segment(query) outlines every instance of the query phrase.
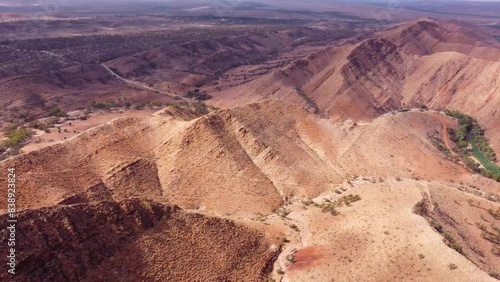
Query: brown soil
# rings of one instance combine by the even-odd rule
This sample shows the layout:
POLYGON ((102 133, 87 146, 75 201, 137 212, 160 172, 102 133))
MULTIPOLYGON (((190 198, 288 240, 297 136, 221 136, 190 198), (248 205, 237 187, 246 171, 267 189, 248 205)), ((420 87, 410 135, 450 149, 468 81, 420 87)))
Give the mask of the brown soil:
MULTIPOLYGON (((226 217, 232 227, 237 222, 247 222, 250 234, 273 234, 270 239, 240 242, 257 238, 232 231, 209 221, 204 228, 186 229, 187 223, 155 224, 150 231, 139 232, 120 243, 105 248, 109 253, 98 265, 78 270, 68 270, 68 275, 95 282, 106 276, 113 281, 125 275, 133 280, 155 279, 196 280, 196 273, 205 273, 209 280, 232 280, 243 276, 260 281, 269 275, 280 244, 254 242, 288 241, 273 268, 285 270, 288 281, 324 281, 344 277, 356 281, 370 276, 378 280, 403 279, 474 281, 489 281, 489 276, 478 267, 496 274, 498 270, 494 256, 486 255, 477 266, 444 243, 442 237, 431 228, 424 219, 411 211, 428 194, 443 188, 442 208, 451 203, 455 196, 465 194, 453 182, 460 181, 466 186, 476 186, 482 198, 499 193, 500 186, 495 182, 470 173, 451 161, 431 144, 428 134, 443 131, 442 119, 431 113, 415 111, 385 115, 366 123, 334 123, 311 114, 305 110, 279 101, 265 101, 229 110, 219 110, 192 120, 181 118, 184 114, 171 107, 154 115, 141 118, 121 118, 82 133, 68 141, 25 154, 0 163, 0 168, 16 167, 18 175, 18 208, 23 211, 26 228, 34 228, 36 219, 42 218, 39 212, 53 211, 65 216, 77 207, 107 206, 109 201, 120 203, 134 197, 153 199, 160 205, 175 205, 209 216, 226 217), (310 198, 317 202, 340 197, 339 193, 359 194, 362 200, 347 207, 337 208, 341 215, 333 216, 312 205, 305 209, 301 200, 310 198), (284 257, 290 253, 291 247, 299 250, 291 267, 284 257), (281 205, 292 212, 284 217, 278 215, 281 205), (171 261, 165 261, 174 250, 181 252, 171 261), (451 271, 448 267, 452 262, 459 268, 451 271), (228 244, 239 247, 222 251, 228 244), (183 265, 190 265, 193 272, 186 271, 183 265), (218 248, 203 242, 217 242, 218 248), (401 177, 402 181, 393 180, 394 175, 401 177), (138 262, 132 254, 141 254, 138 262), (180 238, 175 243, 166 238, 180 238), (364 177, 354 181, 356 174, 364 177), (196 254, 184 257, 185 252, 196 254)), ((466 243, 487 253, 488 245, 477 241, 477 230, 469 233, 457 225, 466 243)), ((83 223, 101 218, 101 213, 87 215, 83 223)), ((40 244, 36 236, 30 236, 25 246, 40 244)), ((19 269, 22 277, 27 277, 33 267, 19 269)), ((31 247, 37 257, 43 253, 42 249, 31 247)), ((110 237, 109 232, 103 229, 99 236, 110 237)), ((455 211, 447 211, 455 216, 467 217, 455 211)), ((489 202, 490 207, 497 207, 499 203, 489 202)), ((108 224, 110 228, 118 228, 116 224, 108 224)), ((276 271, 271 276, 280 277, 276 271)))
POLYGON ((293 264, 286 270, 290 273, 297 270, 301 270, 301 271, 313 268, 314 267, 323 263, 326 259, 325 257, 327 252, 327 248, 320 246, 312 246, 314 247, 309 247, 302 249, 298 251, 294 254, 294 259, 293 264))
POLYGON ((129 110, 102 112, 95 113, 85 120, 75 119, 77 120, 68 120, 61 124, 55 125, 62 130, 59 132, 56 128, 52 128, 50 133, 39 131, 33 136, 29 143, 22 147, 22 152, 30 152, 65 141, 65 140, 70 139, 84 131, 103 124, 120 117, 144 117, 150 115, 156 111, 147 109, 148 110, 129 110))

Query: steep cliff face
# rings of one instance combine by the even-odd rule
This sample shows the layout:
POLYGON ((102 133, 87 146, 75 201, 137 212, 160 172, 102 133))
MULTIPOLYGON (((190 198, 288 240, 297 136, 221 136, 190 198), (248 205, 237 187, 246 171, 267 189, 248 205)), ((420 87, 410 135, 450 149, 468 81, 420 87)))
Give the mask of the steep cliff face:
POLYGON ((355 93, 361 93, 369 89, 372 97, 377 104, 385 108, 390 110, 400 106, 401 94, 406 76, 406 66, 409 62, 405 55, 399 52, 397 47, 389 41, 382 39, 372 39, 362 43, 356 48, 351 53, 347 58, 347 63, 342 67, 342 72, 345 82, 344 88, 339 91, 349 91, 355 93))
MULTIPOLYGON (((224 280, 233 280, 237 277, 251 277, 256 281, 264 281, 270 270, 268 266, 277 254, 278 246, 271 248, 271 243, 263 234, 229 221, 185 212, 175 206, 165 206, 149 200, 129 199, 119 202, 108 201, 65 206, 57 206, 21 212, 18 218, 17 235, 18 245, 16 250, 18 262, 15 277, 3 271, 0 278, 5 281, 136 281, 144 280, 181 281, 192 281, 202 277, 213 277, 224 280)), ((0 233, 1 242, 6 244, 8 237, 7 230, 3 229, 0 233)), ((5 222, 8 216, 4 215, 0 218, 5 222)))
POLYGON ((470 28, 453 23, 425 19, 398 25, 374 35, 374 37, 357 44, 326 48, 298 61, 291 66, 275 72, 271 75, 226 91, 229 95, 223 94, 216 98, 217 103, 230 107, 237 104, 252 102, 271 97, 297 104, 314 113, 341 121, 349 119, 360 120, 370 120, 386 112, 402 108, 426 106, 435 109, 457 109, 473 116, 487 129, 487 135, 492 141, 492 145, 495 150, 500 151, 500 139, 496 132, 500 132, 496 109, 500 108, 499 99, 499 89, 500 48, 481 42, 482 35, 473 33, 470 28))

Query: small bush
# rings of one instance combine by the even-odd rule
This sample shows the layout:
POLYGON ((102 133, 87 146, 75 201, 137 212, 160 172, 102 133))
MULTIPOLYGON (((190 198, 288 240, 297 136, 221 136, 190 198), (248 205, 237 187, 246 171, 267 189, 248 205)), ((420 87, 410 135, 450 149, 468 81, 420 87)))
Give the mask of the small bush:
POLYGON ((280 217, 284 218, 288 217, 287 216, 291 211, 288 210, 284 208, 279 208, 276 212, 280 217))
POLYGON ((447 241, 449 247, 456 250, 457 252, 462 253, 463 253, 462 247, 456 241, 451 233, 445 232, 443 235, 447 241))
POLYGON ((54 108, 50 110, 50 115, 56 117, 68 117, 68 114, 59 108, 57 107, 54 108))
POLYGON ((346 206, 350 206, 350 204, 354 202, 362 200, 361 199, 361 197, 359 195, 355 194, 350 194, 348 195, 343 197, 339 199, 339 202, 343 202, 346 206))
POLYGON ((431 220, 430 223, 431 227, 435 228, 434 229, 440 233, 443 233, 443 229, 442 225, 434 220, 431 220))
POLYGON ((112 101, 102 102, 98 102, 94 101, 93 103, 92 101, 91 107, 95 109, 108 110, 112 108, 117 106, 116 102, 112 101))
POLYGON ((7 134, 18 129, 20 126, 20 124, 10 124, 12 125, 8 125, 4 130, 7 134))
POLYGON ((303 200, 302 202, 305 206, 309 206, 314 203, 311 199, 305 199, 307 200, 303 200))
POLYGON ((195 100, 200 101, 204 101, 209 100, 214 97, 210 95, 200 91, 199 89, 195 89, 194 91, 190 91, 186 94, 186 98, 194 99, 195 100))
POLYGON ((286 256, 286 260, 287 260, 292 263, 296 262, 295 261, 295 254, 293 253, 291 253, 286 256))
POLYGON ((329 212, 334 216, 338 215, 339 213, 335 208, 335 203, 331 203, 324 205, 322 208, 322 212, 325 213, 329 212))
POLYGON ((209 113, 209 110, 206 104, 202 102, 196 102, 192 104, 194 107, 197 114, 203 115, 209 113))
POLYGON ((489 214, 495 218, 495 219, 500 220, 500 208, 499 206, 496 210, 492 209, 490 209, 488 210, 489 214))
POLYGON ((143 110, 147 105, 147 104, 143 102, 138 104, 135 106, 136 111, 137 110, 143 110))
POLYGON ((3 141, 0 145, 0 147, 7 148, 12 148, 10 149, 18 148, 19 146, 33 135, 33 131, 32 130, 25 127, 21 127, 12 131, 7 134, 7 139, 3 141))

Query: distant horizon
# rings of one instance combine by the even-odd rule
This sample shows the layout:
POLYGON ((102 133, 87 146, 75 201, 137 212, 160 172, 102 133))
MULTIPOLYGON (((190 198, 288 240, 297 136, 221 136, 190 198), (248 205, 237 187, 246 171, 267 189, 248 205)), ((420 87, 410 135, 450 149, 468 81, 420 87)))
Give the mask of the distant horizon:
MULTIPOLYGON (((286 2, 291 3, 296 2, 300 3, 313 2, 328 2, 333 3, 337 2, 358 3, 385 3, 389 4, 404 3, 432 2, 436 3, 457 2, 494 3, 500 3, 500 0, 441 0, 431 1, 427 0, 423 1, 419 0, 399 0, 395 1, 387 0, 357 0, 353 1, 341 0, 324 0, 302 1, 296 1, 292 0, 286 2)), ((224 3, 233 2, 239 3, 246 2, 250 3, 283 2, 286 0, 274 0, 270 1, 264 0, 187 0, 183 1, 177 0, 109 0, 105 2, 107 4, 123 2, 134 3, 173 3, 177 2, 185 4, 192 3, 203 3, 226 2, 224 3)), ((94 0, 88 0, 82 3, 81 1, 75 0, 25 0, 21 1, 17 0, 16 1, 10 0, 0 0, 0 5, 13 5, 17 6, 30 5, 39 5, 62 4, 80 4, 84 5, 89 3, 96 2, 102 3, 102 1, 94 0)))

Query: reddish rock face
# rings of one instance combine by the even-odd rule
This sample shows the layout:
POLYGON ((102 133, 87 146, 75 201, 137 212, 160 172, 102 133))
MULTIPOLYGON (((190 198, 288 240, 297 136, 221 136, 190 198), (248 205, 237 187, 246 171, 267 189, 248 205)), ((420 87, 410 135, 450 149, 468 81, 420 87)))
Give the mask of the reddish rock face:
MULTIPOLYGON (((19 214, 17 232, 18 245, 16 250, 18 263, 15 277, 5 271, 0 274, 0 281, 192 281, 202 273, 225 280, 233 280, 237 277, 255 277, 256 281, 264 281, 271 270, 271 266, 278 250, 272 251, 266 237, 256 231, 238 225, 231 221, 185 212, 175 206, 162 205, 149 200, 130 199, 119 202, 105 202, 87 203, 24 211, 19 214)), ((6 245, 9 235, 5 227, 0 232, 0 241, 6 245)), ((5 223, 8 215, 2 215, 0 219, 5 223)))

